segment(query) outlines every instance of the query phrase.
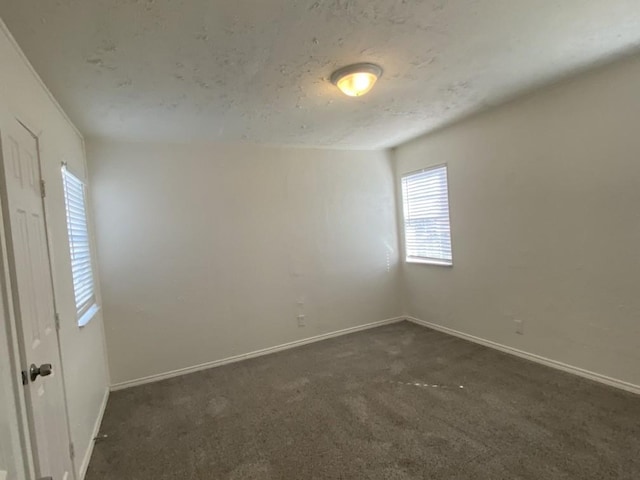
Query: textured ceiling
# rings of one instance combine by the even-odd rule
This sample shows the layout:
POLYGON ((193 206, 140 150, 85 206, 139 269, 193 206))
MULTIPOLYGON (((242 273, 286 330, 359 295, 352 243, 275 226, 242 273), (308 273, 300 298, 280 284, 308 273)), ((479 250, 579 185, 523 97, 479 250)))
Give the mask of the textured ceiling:
POLYGON ((530 89, 594 64, 635 50, 640 44, 640 1, 634 0, 121 0, 0 0, 0 15, 50 89, 85 135, 132 140, 213 141, 346 148, 378 148, 391 146, 530 89), (334 68, 361 61, 381 64, 385 73, 369 96, 354 99, 342 95, 327 80, 334 68))

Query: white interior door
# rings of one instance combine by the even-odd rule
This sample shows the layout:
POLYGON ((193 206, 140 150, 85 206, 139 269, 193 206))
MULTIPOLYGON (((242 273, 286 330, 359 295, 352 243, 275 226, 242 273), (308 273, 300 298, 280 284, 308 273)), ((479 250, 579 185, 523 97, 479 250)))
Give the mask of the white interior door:
POLYGON ((31 437, 37 478, 50 477, 54 480, 71 480, 72 473, 64 396, 60 365, 60 355, 56 327, 53 294, 40 180, 39 160, 36 140, 18 121, 0 117, 0 136, 2 142, 3 192, 3 203, 11 276, 13 304, 18 330, 23 367, 35 366, 25 387, 31 437))

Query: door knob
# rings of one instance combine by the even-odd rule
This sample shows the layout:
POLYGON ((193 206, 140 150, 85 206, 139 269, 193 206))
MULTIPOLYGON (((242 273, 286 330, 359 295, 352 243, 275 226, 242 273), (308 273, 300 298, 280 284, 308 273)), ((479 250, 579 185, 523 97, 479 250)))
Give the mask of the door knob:
POLYGON ((52 371, 52 364, 42 364, 39 368, 35 364, 31 364, 29 372, 31 381, 35 381, 38 376, 45 377, 51 375, 52 371))

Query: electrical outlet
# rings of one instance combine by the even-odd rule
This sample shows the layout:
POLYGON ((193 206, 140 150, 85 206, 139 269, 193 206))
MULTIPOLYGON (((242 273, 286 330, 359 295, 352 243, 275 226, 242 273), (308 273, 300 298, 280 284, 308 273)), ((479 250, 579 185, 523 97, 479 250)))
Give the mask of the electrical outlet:
POLYGON ((305 315, 303 314, 301 314, 297 316, 297 322, 299 327, 304 327, 305 325, 305 315))
POLYGON ((520 335, 524 335, 524 321, 520 319, 514 319, 515 326, 515 330, 516 334, 520 335))

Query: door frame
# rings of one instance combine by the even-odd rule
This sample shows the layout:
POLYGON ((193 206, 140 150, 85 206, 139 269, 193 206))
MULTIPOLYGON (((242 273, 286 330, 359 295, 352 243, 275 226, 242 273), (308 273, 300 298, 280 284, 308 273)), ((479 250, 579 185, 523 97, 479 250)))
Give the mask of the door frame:
MULTIPOLYGON (((0 194, 0 304, 3 308, 1 313, 5 320, 7 329, 8 351, 11 360, 12 382, 12 389, 18 428, 18 440, 22 458, 25 479, 32 479, 35 475, 35 457, 33 449, 32 423, 21 376, 23 371, 27 371, 29 363, 26 357, 26 350, 20 334, 22 326, 16 316, 13 301, 14 286, 11 277, 11 270, 14 266, 15 259, 9 255, 7 244, 10 219, 4 217, 4 200, 0 194)), ((71 469, 70 480, 77 480, 77 471, 71 446, 72 442, 67 391, 65 382, 60 331, 56 321, 55 327, 57 358, 54 360, 58 363, 64 408, 64 436, 67 441, 67 451, 69 455, 71 469)), ((4 121, 15 121, 31 135, 36 143, 39 181, 44 181, 40 140, 43 130, 34 128, 9 109, 0 104, 0 131, 3 127, 4 121)), ((50 276, 50 283, 54 313, 58 315, 52 256, 51 233, 49 229, 50 220, 45 196, 42 200, 44 227, 50 276)), ((6 183, 0 175, 0 189, 7 191, 6 183)), ((0 148, 0 160, 4 152, 0 148)), ((17 439, 13 439, 14 445, 17 439)))

